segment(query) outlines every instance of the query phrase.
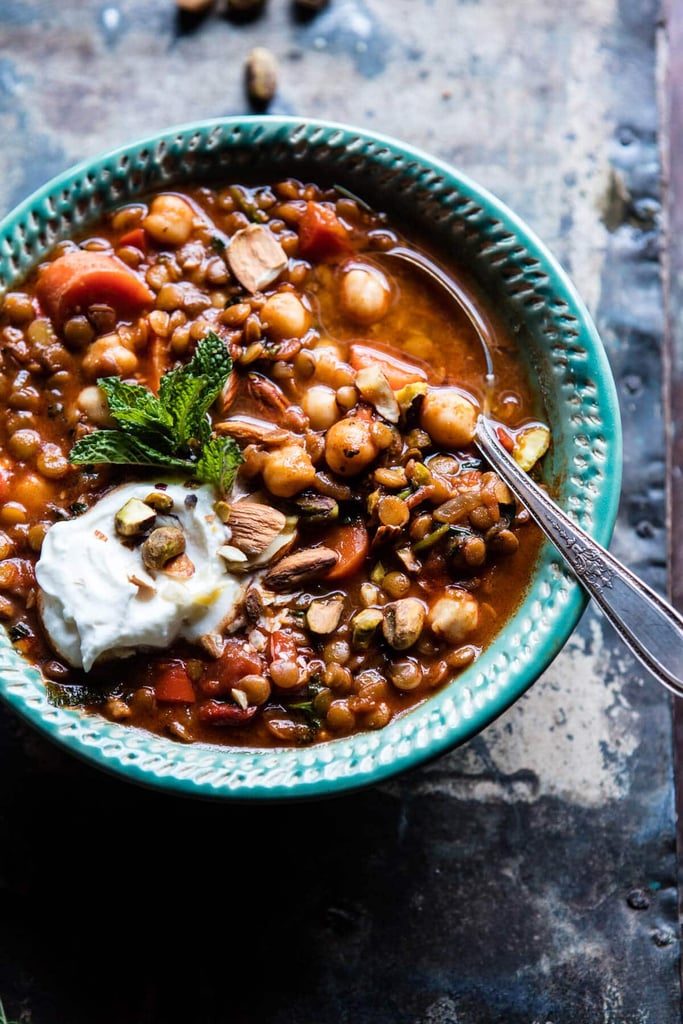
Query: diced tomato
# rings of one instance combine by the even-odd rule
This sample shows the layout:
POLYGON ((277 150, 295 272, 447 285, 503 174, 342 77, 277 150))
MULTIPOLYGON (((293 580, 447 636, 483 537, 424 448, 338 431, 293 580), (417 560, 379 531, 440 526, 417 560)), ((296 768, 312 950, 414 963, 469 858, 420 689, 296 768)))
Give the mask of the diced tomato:
POLYGON ((211 682, 217 682, 218 686, 208 687, 213 692, 223 694, 238 686, 239 682, 244 676, 252 674, 262 674, 264 670, 264 661, 257 651, 247 641, 235 639, 228 639, 223 652, 219 658, 207 667, 207 679, 211 682))
POLYGON ((142 252, 143 254, 147 252, 147 243, 148 239, 146 233, 143 228, 135 228, 120 237, 118 241, 118 246, 123 247, 123 246, 136 248, 142 252))
POLYGON ((367 345, 360 342, 351 343, 349 354, 349 362, 356 371, 371 366, 377 366, 384 374, 393 390, 398 390, 410 383, 419 382, 426 382, 430 379, 430 375, 428 366, 412 360, 408 357, 398 356, 381 349, 376 345, 367 345))
POLYGON ((310 200, 299 223, 299 253, 302 258, 317 262, 350 252, 352 248, 348 232, 332 208, 310 200))
POLYGON ((349 577, 361 568, 369 552, 369 538, 367 530, 363 523, 357 523, 333 527, 323 538, 323 544, 336 552, 339 556, 338 562, 326 573, 325 580, 335 580, 349 577))
POLYGON ((237 705, 211 700, 201 703, 198 709, 198 718, 205 723, 217 726, 236 726, 246 723, 256 714, 258 708, 255 704, 244 708, 237 705))
POLYGON ((510 453, 512 453, 514 446, 514 440, 505 428, 499 426, 497 429, 497 436, 502 446, 510 453))
POLYGON ((296 643, 294 639, 288 632, 277 630, 270 634, 269 641, 269 660, 271 663, 275 661, 296 661, 299 651, 296 643))
POLYGON ((154 667, 155 677, 155 693, 157 701, 171 703, 194 703, 196 699, 194 687, 183 662, 178 659, 164 662, 157 662, 154 667))
POLYGON ((81 250, 75 250, 57 258, 44 269, 37 283, 36 294, 43 309, 55 323, 62 323, 75 309, 84 309, 94 303, 108 303, 120 314, 132 313, 154 302, 154 296, 145 283, 121 261, 104 253, 81 250))

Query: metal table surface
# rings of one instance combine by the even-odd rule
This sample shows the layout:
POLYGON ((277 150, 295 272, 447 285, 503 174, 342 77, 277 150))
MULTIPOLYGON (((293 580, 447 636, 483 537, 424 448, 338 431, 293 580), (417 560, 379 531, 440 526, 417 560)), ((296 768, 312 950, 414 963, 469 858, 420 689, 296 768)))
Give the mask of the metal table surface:
MULTIPOLYGON (((334 800, 283 808, 197 804, 135 788, 73 760, 0 708, 0 996, 8 1020, 32 1024, 219 1024, 552 1024, 667 1024, 681 1019, 671 699, 626 652, 597 612, 589 608, 568 645, 529 693, 481 735, 439 760, 387 784, 334 800)), ((611 361, 622 407, 625 441, 623 501, 611 550, 663 593, 667 588, 666 417, 671 406, 683 419, 683 398, 663 402, 666 364, 683 389, 683 352, 678 325, 683 275, 672 273, 667 297, 673 327, 665 350, 662 152, 683 106, 680 89, 663 116, 658 106, 668 43, 683 48, 680 10, 660 11, 656 0, 579 0, 569 5, 526 0, 332 0, 319 13, 304 17, 286 0, 270 0, 252 20, 233 20, 217 4, 204 17, 178 17, 172 0, 0 0, 0 214, 70 164, 124 142, 194 118, 250 112, 243 85, 243 59, 254 44, 268 45, 280 61, 279 89, 268 111, 325 117, 382 130, 445 158, 502 198, 536 230, 568 270, 597 321, 611 361)), ((683 568, 680 532, 671 531, 674 560, 683 568)), ((674 492, 674 514, 683 508, 680 489, 674 492)), ((683 226, 672 201, 672 226, 683 226)))

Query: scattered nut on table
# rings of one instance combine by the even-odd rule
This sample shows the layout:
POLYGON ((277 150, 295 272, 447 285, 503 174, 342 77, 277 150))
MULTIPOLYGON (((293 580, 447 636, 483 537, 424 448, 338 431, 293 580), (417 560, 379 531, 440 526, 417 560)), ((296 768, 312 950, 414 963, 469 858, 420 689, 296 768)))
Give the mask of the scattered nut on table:
POLYGON ((255 47, 250 52, 247 58, 245 69, 246 86, 248 95, 252 102, 260 105, 267 104, 273 97, 277 89, 278 79, 278 63, 273 53, 265 47, 255 47))

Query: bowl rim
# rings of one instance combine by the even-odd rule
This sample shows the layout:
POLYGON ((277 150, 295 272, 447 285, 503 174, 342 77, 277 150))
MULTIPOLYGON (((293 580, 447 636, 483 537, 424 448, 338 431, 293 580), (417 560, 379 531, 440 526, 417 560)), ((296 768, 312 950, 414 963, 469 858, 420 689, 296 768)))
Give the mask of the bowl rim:
MULTIPOLYGON (((557 586, 558 608, 552 630, 532 621, 528 606, 533 597, 535 612, 543 613, 543 598, 533 584, 508 623, 471 669, 383 729, 306 747, 265 749, 185 745, 126 726, 113 727, 103 718, 48 705, 40 674, 14 650, 7 636, 0 636, 0 698, 38 731, 81 759, 123 779, 179 795, 210 799, 259 800, 301 799, 339 794, 387 779, 426 762, 469 740, 515 702, 549 666, 574 631, 588 601, 586 595, 545 541, 538 564, 547 568, 547 587, 557 586), (501 650, 500 637, 505 637, 513 624, 533 632, 534 657, 521 662, 519 651, 501 650), (503 675, 517 657, 513 684, 492 687, 485 674, 503 675), (450 691, 461 683, 461 692, 455 702, 450 691)), ((55 204, 82 180, 106 172, 145 151, 188 144, 190 139, 232 132, 255 133, 254 143, 303 140, 311 146, 337 139, 340 146, 354 144, 371 159, 415 166, 434 175, 504 227, 540 266, 580 329, 581 357, 594 382, 593 405, 600 415, 601 460, 610 465, 592 499, 599 514, 584 528, 606 548, 615 525, 621 489, 622 439, 618 398, 607 354, 590 313, 563 267, 531 228, 499 198, 448 162, 390 135, 338 121, 295 116, 249 115, 209 118, 175 125, 83 160, 51 178, 12 209, 0 222, 0 259, 17 243, 31 246, 37 234, 29 225, 53 213, 55 204)), ((32 256, 14 277, 17 282, 38 260, 32 256)), ((43 248, 46 253, 56 244, 52 241, 43 248)))

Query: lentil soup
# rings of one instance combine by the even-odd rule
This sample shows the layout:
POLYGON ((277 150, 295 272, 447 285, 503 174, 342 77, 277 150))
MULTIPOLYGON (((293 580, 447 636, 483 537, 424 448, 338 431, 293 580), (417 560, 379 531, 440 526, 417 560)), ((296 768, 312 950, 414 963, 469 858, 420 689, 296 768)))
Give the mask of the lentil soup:
POLYGON ((63 243, 1 307, 0 613, 18 650, 41 667, 52 700, 186 741, 261 746, 311 743, 381 726, 420 702, 474 661, 524 597, 540 542, 538 531, 472 445, 477 409, 487 395, 502 438, 524 469, 533 470, 550 440, 506 326, 487 310, 495 329, 495 388, 491 393, 481 346, 465 317, 420 271, 386 256, 402 240, 384 216, 344 193, 289 179, 273 185, 204 187, 161 193, 109 213, 85 238, 63 243))

